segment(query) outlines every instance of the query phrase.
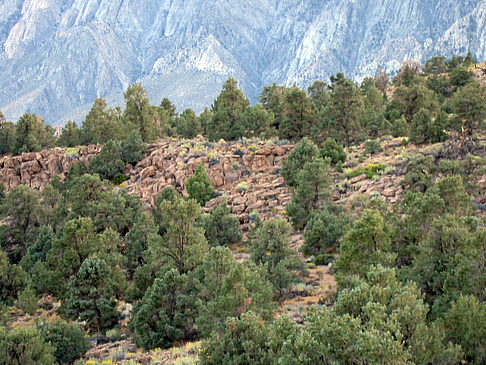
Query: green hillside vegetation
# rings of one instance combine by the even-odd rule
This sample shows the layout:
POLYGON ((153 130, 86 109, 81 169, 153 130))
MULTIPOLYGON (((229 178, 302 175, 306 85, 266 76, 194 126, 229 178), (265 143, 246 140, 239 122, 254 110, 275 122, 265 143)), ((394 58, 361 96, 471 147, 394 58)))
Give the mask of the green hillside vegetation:
POLYGON ((478 364, 486 363, 486 207, 478 202, 481 191, 476 182, 486 171, 485 119, 486 115, 486 86, 474 73, 474 62, 469 55, 448 60, 436 56, 421 67, 407 62, 392 80, 382 73, 357 85, 342 74, 331 77, 330 84, 318 80, 306 91, 274 84, 263 89, 259 103, 252 107, 233 79, 227 80, 213 105, 198 116, 189 109, 179 114, 170 100, 164 99, 159 106, 152 106, 143 87, 135 83, 124 93, 126 108, 108 108, 104 99, 97 99, 80 127, 69 122, 59 139, 53 138, 53 130, 35 115, 25 114, 16 124, 0 120, 0 154, 15 154, 57 146, 68 147, 96 143, 105 145, 86 171, 81 164, 74 164, 63 182, 57 176, 42 192, 20 185, 7 192, 0 182, 0 364, 98 364, 102 359, 88 360, 87 350, 98 340, 133 344, 143 352, 111 353, 109 363, 161 363, 163 354, 191 353, 173 363, 236 364, 478 364), (207 204, 218 195, 201 163, 187 183, 187 198, 170 187, 159 194, 150 210, 120 185, 125 171, 142 160, 149 143, 159 137, 192 138, 200 134, 210 141, 276 137, 298 143, 283 162, 280 173, 292 195, 284 216, 274 216, 262 222, 256 215, 249 232, 243 232, 224 199, 210 210, 207 204), (414 143, 419 151, 399 167, 403 172, 403 197, 393 204, 369 193, 348 204, 339 204, 334 197, 339 186, 359 177, 372 182, 388 168, 385 163, 358 164, 367 158, 384 154, 382 144, 396 136, 402 145, 414 143), (336 292, 293 314, 286 305, 302 292, 311 290, 308 273, 328 266, 338 285, 336 292), (301 246, 295 247, 294 237, 303 237, 301 246))

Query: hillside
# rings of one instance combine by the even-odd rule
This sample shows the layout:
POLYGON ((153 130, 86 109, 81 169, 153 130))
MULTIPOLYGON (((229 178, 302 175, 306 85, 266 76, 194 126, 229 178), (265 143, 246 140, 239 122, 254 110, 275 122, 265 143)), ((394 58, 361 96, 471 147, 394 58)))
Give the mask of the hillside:
POLYGON ((190 107, 199 112, 211 104, 225 79, 235 77, 253 103, 265 85, 274 83, 307 87, 316 79, 327 81, 330 76, 342 71, 357 81, 375 74, 379 67, 390 73, 396 72, 404 60, 416 60, 420 62, 438 54, 448 57, 473 51, 478 60, 486 58, 485 37, 485 3, 479 0, 461 2, 450 0, 408 1, 388 1, 290 0, 277 1, 163 0, 137 1, 107 0, 99 1, 18 0, 0 2, 0 11, 0 108, 9 120, 16 120, 25 112, 36 112, 52 124, 64 123, 70 119, 81 121, 96 97, 106 98, 111 105, 120 104, 122 92, 137 80, 147 89, 154 104, 159 104, 163 97, 169 97, 180 110, 190 107))

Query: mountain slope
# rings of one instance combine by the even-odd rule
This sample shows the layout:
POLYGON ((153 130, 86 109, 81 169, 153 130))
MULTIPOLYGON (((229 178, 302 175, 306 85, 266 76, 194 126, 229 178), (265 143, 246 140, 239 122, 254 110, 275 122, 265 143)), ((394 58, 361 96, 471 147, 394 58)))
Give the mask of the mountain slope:
POLYGON ((227 76, 233 76, 239 80, 246 94, 255 102, 263 85, 274 82, 306 86, 316 79, 326 80, 330 75, 342 71, 358 80, 367 75, 373 75, 378 67, 395 72, 403 60, 412 58, 422 61, 436 54, 452 55, 466 53, 469 49, 480 59, 486 58, 486 4, 479 0, 458 1, 448 0, 383 0, 379 1, 329 0, 224 0, 2 0, 0 6, 0 108, 9 119, 15 120, 25 111, 40 113, 51 124, 69 118, 82 119, 97 95, 121 105, 122 92, 132 81, 141 81, 148 91, 154 105, 167 95, 180 108, 191 107, 198 111, 211 103, 227 76))

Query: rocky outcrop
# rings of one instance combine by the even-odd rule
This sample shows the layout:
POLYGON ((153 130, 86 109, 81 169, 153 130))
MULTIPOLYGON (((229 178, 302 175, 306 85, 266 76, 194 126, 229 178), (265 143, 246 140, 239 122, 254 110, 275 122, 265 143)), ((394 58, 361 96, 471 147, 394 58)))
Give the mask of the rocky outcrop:
POLYGON ((433 0, 429 1, 405 0, 318 0, 204 0, 42 0, 11 0, 0 2, 0 108, 9 120, 16 120, 26 110, 35 112, 51 123, 83 118, 96 97, 100 96, 121 106, 123 92, 130 83, 140 80, 149 93, 153 103, 158 105, 163 97, 168 97, 182 110, 188 106, 198 111, 211 104, 227 77, 234 76, 252 101, 256 100, 263 86, 274 82, 305 87, 317 79, 327 80, 330 75, 342 72, 358 80, 375 73, 378 66, 390 72, 398 70, 402 61, 412 59, 423 61, 438 54, 450 56, 471 51, 482 61, 486 56, 486 5, 484 1, 433 0))
POLYGON ((270 215, 282 213, 291 197, 289 191, 280 175, 281 164, 294 145, 275 146, 269 142, 257 142, 253 144, 229 143, 219 143, 215 144, 194 140, 183 144, 169 141, 162 141, 152 145, 147 157, 138 164, 130 173, 130 178, 125 184, 130 193, 138 195, 147 204, 152 204, 155 200, 157 195, 167 186, 172 186, 186 196, 185 187, 187 180, 194 172, 200 163, 203 164, 219 197, 207 203, 205 210, 208 211, 225 199, 233 212, 244 226, 258 215, 265 219, 270 215))
POLYGON ((26 153, 19 156, 6 156, 0 157, 0 180, 8 191, 19 185, 23 184, 34 189, 42 189, 49 184, 52 177, 58 176, 63 180, 74 162, 79 161, 87 168, 91 159, 101 150, 101 146, 92 145, 86 147, 67 149, 58 148, 39 152, 26 153))

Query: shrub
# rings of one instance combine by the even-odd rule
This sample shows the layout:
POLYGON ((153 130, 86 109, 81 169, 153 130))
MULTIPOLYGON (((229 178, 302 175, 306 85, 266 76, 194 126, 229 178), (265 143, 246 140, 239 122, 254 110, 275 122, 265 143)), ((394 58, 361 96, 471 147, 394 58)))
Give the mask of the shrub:
POLYGON ((220 365, 259 364, 264 365, 272 363, 270 360, 270 352, 266 341, 268 334, 268 330, 263 320, 256 314, 252 312, 248 312, 243 314, 240 318, 228 318, 226 321, 226 329, 222 335, 218 333, 214 333, 204 344, 200 356, 202 365, 220 365))
POLYGON ((297 183, 296 179, 297 175, 302 169, 306 163, 311 161, 315 158, 319 156, 319 150, 315 144, 307 138, 303 138, 299 143, 289 154, 287 159, 283 161, 282 167, 281 174, 285 181, 288 186, 291 187, 295 186, 297 183))
POLYGON ((122 184, 125 181, 129 180, 129 176, 122 174, 117 174, 113 179, 113 184, 118 185, 122 184))
POLYGON ((23 291, 19 292, 17 302, 17 306, 26 313, 32 315, 36 311, 37 307, 37 297, 34 290, 30 287, 26 287, 23 291))
POLYGON ((241 241, 242 235, 239 225, 239 219, 236 217, 231 215, 229 207, 227 205, 226 200, 223 200, 220 205, 216 207, 207 215, 203 216, 202 220, 206 238, 208 242, 211 246, 228 245, 241 241))
POLYGON ((340 239, 344 233, 344 229, 349 219, 343 214, 342 210, 337 207, 327 205, 313 214, 305 227, 304 234, 305 243, 302 250, 308 255, 312 255, 324 253, 329 247, 338 246, 340 239))
POLYGON ((292 200, 287 206, 287 211, 294 227, 300 230, 304 228, 313 211, 320 208, 327 202, 332 191, 331 186, 331 180, 329 174, 329 162, 321 158, 318 158, 305 164, 303 168, 296 176, 296 185, 292 192, 292 200))
POLYGON ((320 152, 321 157, 326 158, 330 158, 331 164, 345 163, 347 156, 343 146, 339 144, 332 138, 328 138, 324 144, 324 145, 320 152))
POLYGON ((347 178, 351 178, 364 174, 366 174, 368 179, 372 178, 380 172, 385 170, 385 165, 379 164, 368 164, 368 165, 360 167, 352 171, 347 174, 347 178))
POLYGON ((147 145, 143 142, 142 138, 138 129, 131 130, 126 139, 121 146, 122 157, 124 161, 130 164, 135 165, 143 159, 143 154, 147 148, 147 145))
POLYGON ((181 275, 176 269, 170 269, 155 280, 154 284, 148 289, 140 303, 136 306, 133 319, 131 323, 131 327, 133 331, 136 344, 147 349, 158 347, 168 348, 176 341, 187 338, 192 330, 194 303, 191 298, 191 293, 188 287, 188 277, 184 274, 181 275))
POLYGON ((76 325, 72 325, 62 320, 58 319, 54 323, 50 323, 44 320, 39 323, 37 327, 45 341, 55 347, 54 355, 58 363, 63 364, 70 364, 85 354, 89 348, 89 342, 85 339, 83 331, 76 325))
POLYGON ((186 185, 186 189, 188 193, 190 198, 195 199, 201 206, 205 205, 207 201, 211 200, 214 196, 214 189, 212 185, 208 175, 202 163, 200 163, 193 176, 189 177, 186 185))
POLYGON ((253 233, 250 247, 251 259, 257 264, 262 264, 266 271, 266 275, 268 279, 273 285, 275 296, 279 298, 283 296, 283 292, 301 279, 295 275, 295 271, 304 271, 303 263, 295 253, 289 246, 290 242, 290 235, 291 227, 286 221, 279 217, 275 217, 268 220, 262 225, 256 228, 256 232, 253 233))
POLYGON ((409 185, 411 189, 421 192, 425 192, 429 187, 433 185, 434 181, 434 175, 437 170, 437 166, 435 164, 435 160, 433 156, 424 156, 422 155, 408 162, 406 169, 406 174, 404 180, 405 184, 409 185))
POLYGON ((99 174, 103 178, 111 180, 115 176, 123 171, 125 164, 122 159, 119 143, 110 139, 103 147, 100 153, 91 160, 89 167, 89 172, 92 174, 99 174))
POLYGON ((365 152, 367 155, 371 155, 381 151, 383 150, 379 141, 375 139, 373 140, 367 140, 365 143, 365 152))
POLYGON ((0 326, 0 364, 11 365, 23 365, 27 364, 46 365, 51 365, 55 363, 55 359, 53 354, 55 350, 54 347, 47 343, 37 329, 26 327, 19 327, 9 331, 7 328, 0 326))

